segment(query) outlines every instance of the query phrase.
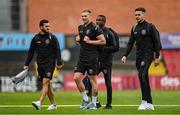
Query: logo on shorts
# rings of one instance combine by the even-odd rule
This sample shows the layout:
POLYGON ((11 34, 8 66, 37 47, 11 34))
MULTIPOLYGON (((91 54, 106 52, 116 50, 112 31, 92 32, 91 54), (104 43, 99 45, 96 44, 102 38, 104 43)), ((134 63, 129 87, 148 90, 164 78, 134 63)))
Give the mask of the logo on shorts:
POLYGON ((144 66, 145 65, 145 61, 141 61, 141 66, 144 66))
POLYGON ((77 67, 74 67, 74 70, 77 70, 77 67))
POLYGON ((47 72, 47 77, 51 77, 51 72, 47 72))
POLYGON ((89 74, 93 74, 93 69, 89 69, 89 74))
POLYGON ((106 69, 103 70, 104 74, 107 74, 108 70, 106 69))
POLYGON ((141 31, 142 35, 146 35, 147 31, 146 33, 146 29, 144 29, 141 31))

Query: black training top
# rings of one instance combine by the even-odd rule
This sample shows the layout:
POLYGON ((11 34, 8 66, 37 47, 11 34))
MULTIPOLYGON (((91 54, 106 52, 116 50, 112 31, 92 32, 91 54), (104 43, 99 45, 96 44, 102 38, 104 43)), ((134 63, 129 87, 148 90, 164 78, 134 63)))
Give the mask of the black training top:
POLYGON ((80 35, 80 40, 79 42, 81 47, 80 50, 80 59, 82 60, 86 60, 90 58, 98 57, 98 46, 90 44, 88 44, 85 42, 84 41, 84 37, 87 36, 91 39, 89 40, 97 40, 97 36, 101 35, 102 34, 103 34, 102 30, 95 24, 91 22, 87 25, 81 25, 78 27, 79 37, 80 35))
POLYGON ((159 40, 158 36, 159 36, 157 31, 154 25, 147 22, 148 21, 143 21, 142 23, 138 23, 138 24, 132 27, 130 38, 128 43, 127 48, 125 55, 125 56, 129 56, 128 55, 130 52, 135 42, 136 42, 136 45, 137 55, 142 55, 148 52, 148 51, 155 52, 156 54, 156 58, 160 57, 159 56, 160 48, 160 44, 158 38, 159 40), (147 25, 149 24, 150 26, 147 25))
POLYGON ((35 35, 32 40, 30 46, 27 59, 26 58, 25 65, 28 66, 32 59, 35 52, 37 55, 37 63, 38 65, 49 64, 56 64, 57 61, 57 65, 61 65, 62 64, 61 59, 61 55, 59 43, 56 37, 56 36, 51 33, 41 34, 39 34, 39 33, 35 35))
POLYGON ((103 47, 99 47, 99 61, 105 63, 109 64, 110 63, 111 65, 112 61, 113 52, 116 48, 117 43, 116 42, 114 33, 109 29, 111 28, 103 27, 102 30, 104 33, 104 34, 106 41, 106 45, 103 47))

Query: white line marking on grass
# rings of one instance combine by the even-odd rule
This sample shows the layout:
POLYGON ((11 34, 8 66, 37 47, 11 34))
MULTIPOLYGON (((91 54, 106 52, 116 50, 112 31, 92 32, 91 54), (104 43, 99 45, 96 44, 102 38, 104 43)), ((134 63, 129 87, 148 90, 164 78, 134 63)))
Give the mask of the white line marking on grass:
MULTIPOLYGON (((9 108, 22 107, 28 107, 26 108, 31 107, 32 107, 32 105, 0 105, 0 108, 9 108)), ((138 105, 111 105, 114 107, 136 107, 140 105, 138 105)), ((160 107, 180 107, 180 105, 155 105, 153 106, 160 107)), ((56 105, 59 107, 78 107, 81 105, 56 105)), ((42 105, 42 107, 47 107, 50 105, 42 105)), ((106 105, 101 105, 104 106, 106 105)))
MULTIPOLYGON (((68 114, 59 114, 62 115, 147 115, 147 114, 141 114, 143 113, 137 114, 127 114, 129 113, 125 114, 112 114, 114 113, 110 114, 95 114, 91 113, 87 114, 86 113, 80 114, 70 114, 66 113, 68 114)), ((22 113, 24 114, 4 114, 7 115, 46 115, 44 114, 40 114, 36 113, 32 114, 26 114, 22 113)), ((176 115, 178 114, 151 114, 149 112, 148 115, 176 115)), ((52 115, 52 113, 50 114, 52 115)), ((48 113, 47 115, 49 115, 48 113)), ((56 114, 56 113, 55 112, 55 114, 56 114)))
MULTIPOLYGON (((110 114, 95 114, 91 113, 87 114, 83 113, 84 114, 59 114, 62 115, 179 115, 177 114, 149 114, 151 113, 145 114, 141 114, 143 113, 137 114, 127 114, 129 113, 125 114, 112 114, 114 113, 110 114)), ((46 115, 44 114, 37 114, 39 113, 35 114, 37 113, 31 114, 26 114, 22 113, 24 114, 4 114, 7 115, 46 115)), ((46 114, 49 115, 50 115, 50 114, 46 114)), ((52 115, 52 112, 51 114, 52 115)), ((55 112, 55 114, 56 114, 56 113, 55 112)))

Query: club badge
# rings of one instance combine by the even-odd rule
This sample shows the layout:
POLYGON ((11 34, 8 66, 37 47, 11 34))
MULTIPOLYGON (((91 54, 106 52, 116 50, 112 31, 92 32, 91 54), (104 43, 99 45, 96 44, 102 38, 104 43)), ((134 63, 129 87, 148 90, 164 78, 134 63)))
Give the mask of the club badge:
POLYGON ((89 34, 90 33, 90 29, 88 29, 87 31, 86 29, 86 34, 89 34))
POLYGON ((141 34, 144 35, 146 35, 147 31, 146 33, 146 29, 142 29, 144 30, 141 30, 141 34))
POLYGON ((50 40, 48 39, 47 40, 46 38, 45 43, 47 46, 50 42, 50 40))

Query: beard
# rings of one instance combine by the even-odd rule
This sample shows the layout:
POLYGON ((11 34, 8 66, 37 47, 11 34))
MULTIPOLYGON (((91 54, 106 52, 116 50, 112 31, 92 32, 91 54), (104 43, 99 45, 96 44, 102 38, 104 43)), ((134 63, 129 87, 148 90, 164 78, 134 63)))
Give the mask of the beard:
POLYGON ((104 26, 104 24, 99 24, 98 26, 101 28, 105 27, 104 26))
POLYGON ((96 25, 100 28, 102 28, 106 25, 103 23, 96 23, 96 25))
POLYGON ((49 32, 49 31, 42 29, 42 32, 46 34, 50 33, 49 32))
POLYGON ((141 23, 143 20, 144 19, 136 18, 136 21, 139 23, 141 23))

